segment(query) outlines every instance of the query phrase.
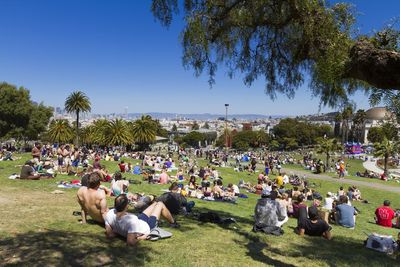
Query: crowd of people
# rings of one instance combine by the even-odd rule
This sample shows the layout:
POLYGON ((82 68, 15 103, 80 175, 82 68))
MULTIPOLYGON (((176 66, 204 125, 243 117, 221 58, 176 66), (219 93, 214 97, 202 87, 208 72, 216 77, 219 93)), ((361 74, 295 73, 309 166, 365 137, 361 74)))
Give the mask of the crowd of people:
MULTIPOLYGON (((297 220, 296 233, 300 235, 321 236, 329 240, 332 236, 332 223, 353 230, 356 226, 356 217, 359 211, 352 205, 353 201, 365 202, 359 189, 354 186, 345 189, 341 186, 336 193, 327 192, 325 199, 306 179, 286 174, 282 169, 282 165, 295 163, 294 157, 284 154, 274 154, 264 155, 252 153, 241 154, 237 153, 226 154, 222 151, 204 152, 199 150, 192 154, 180 149, 176 158, 170 153, 163 155, 152 155, 144 153, 129 153, 116 149, 96 149, 76 148, 71 145, 53 146, 36 144, 32 150, 32 160, 27 161, 21 168, 20 179, 36 179, 53 177, 58 173, 81 176, 81 185, 77 194, 77 199, 81 209, 81 220, 84 224, 88 217, 105 227, 106 234, 109 238, 119 235, 125 237, 129 245, 135 245, 138 241, 147 239, 151 230, 158 226, 161 219, 165 220, 173 227, 180 227, 175 218, 177 214, 186 214, 192 210, 194 202, 187 199, 192 198, 217 201, 227 201, 235 203, 238 197, 246 197, 242 190, 250 194, 254 193, 260 196, 255 208, 255 221, 254 230, 278 235, 283 233, 282 226, 291 218, 297 220), (154 184, 170 185, 168 191, 159 196, 136 193, 129 190, 132 181, 122 177, 128 173, 136 175, 143 181, 154 184), (247 172, 252 178, 256 172, 256 179, 245 182, 243 178, 238 184, 230 183, 224 184, 224 179, 218 170, 218 166, 225 166, 241 172, 247 172), (114 161, 116 170, 107 170, 102 161, 114 161), (198 158, 204 153, 208 161, 207 165, 198 164, 198 158), (107 201, 110 197, 114 198, 114 209, 107 209, 107 201), (110 188, 100 184, 103 182, 110 182, 110 188), (134 165, 132 159, 138 160, 134 165), (130 213, 133 209, 137 214, 130 213), (46 169, 55 171, 49 173, 46 169)), ((385 200, 382 206, 377 207, 375 214, 376 224, 387 227, 399 224, 391 222, 397 217, 397 213, 391 209, 389 200, 385 200)), ((342 161, 338 160, 335 164, 340 176, 342 161)), ((303 158, 307 164, 315 163, 310 158, 303 158)))

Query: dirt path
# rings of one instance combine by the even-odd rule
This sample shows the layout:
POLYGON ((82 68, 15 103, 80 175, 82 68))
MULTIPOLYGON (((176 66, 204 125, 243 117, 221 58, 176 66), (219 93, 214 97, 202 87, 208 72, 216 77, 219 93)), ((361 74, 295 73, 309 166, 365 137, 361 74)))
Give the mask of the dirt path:
POLYGON ((333 178, 327 175, 321 174, 315 174, 311 173, 308 171, 297 170, 291 169, 283 169, 288 173, 293 173, 301 176, 306 175, 308 178, 321 180, 328 181, 336 183, 347 184, 352 185, 363 186, 391 192, 400 193, 400 187, 387 185, 380 184, 367 181, 362 181, 347 179, 343 179, 339 180, 338 178, 333 178))

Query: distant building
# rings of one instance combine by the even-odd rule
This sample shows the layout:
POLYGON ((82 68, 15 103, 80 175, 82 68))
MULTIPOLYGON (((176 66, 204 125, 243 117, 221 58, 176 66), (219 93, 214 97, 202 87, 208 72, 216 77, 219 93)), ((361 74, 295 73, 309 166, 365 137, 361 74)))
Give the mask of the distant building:
POLYGON ((242 123, 242 130, 252 130, 253 126, 252 128, 252 123, 250 122, 248 123, 242 123))
POLYGON ((390 120, 394 115, 384 107, 375 107, 366 111, 366 114, 364 128, 364 135, 362 139, 363 141, 364 139, 364 143, 368 143, 368 138, 367 140, 369 130, 373 127, 378 127, 384 123, 390 120))

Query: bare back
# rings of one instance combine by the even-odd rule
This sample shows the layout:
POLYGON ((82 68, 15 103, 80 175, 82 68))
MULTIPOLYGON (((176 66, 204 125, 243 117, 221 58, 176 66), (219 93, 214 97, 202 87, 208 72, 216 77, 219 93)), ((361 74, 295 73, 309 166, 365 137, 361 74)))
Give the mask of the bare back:
POLYGON ((77 195, 78 201, 81 206, 82 210, 93 219, 98 222, 104 223, 104 217, 107 212, 106 199, 105 191, 101 190, 90 189, 83 186, 78 191, 77 195))

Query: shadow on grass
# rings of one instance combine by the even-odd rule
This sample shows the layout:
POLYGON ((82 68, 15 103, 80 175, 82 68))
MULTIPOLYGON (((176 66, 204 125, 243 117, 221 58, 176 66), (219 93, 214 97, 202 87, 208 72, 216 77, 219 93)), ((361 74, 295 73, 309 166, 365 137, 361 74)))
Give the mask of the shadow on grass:
POLYGON ((292 247, 286 250, 273 248, 268 249, 273 253, 286 257, 301 258, 307 258, 311 260, 317 260, 325 262, 329 266, 341 266, 345 265, 352 266, 394 266, 398 265, 398 261, 393 258, 382 253, 370 250, 364 247, 363 243, 358 240, 355 240, 350 237, 344 237, 338 236, 329 241, 319 237, 304 237, 309 242, 303 242, 303 244, 292 247))
POLYGON ((91 266, 122 265, 126 265, 143 266, 151 260, 148 255, 153 250, 147 246, 142 248, 141 244, 134 248, 126 246, 125 242, 108 241, 105 237, 92 233, 88 233, 46 230, 39 232, 29 232, 6 238, 0 240, 0 261, 2 266, 12 266, 16 265, 21 266, 80 266, 84 265, 91 266))
MULTIPOLYGON (((214 210, 202 207, 202 208, 195 209, 197 213, 202 213, 213 212, 218 214, 222 218, 234 218, 238 224, 212 224, 218 226, 224 229, 229 229, 248 240, 247 244, 240 240, 234 240, 240 246, 245 246, 248 250, 246 254, 254 260, 266 264, 275 266, 290 267, 294 266, 272 258, 262 253, 263 250, 269 246, 261 239, 261 235, 254 233, 251 231, 254 221, 253 217, 237 217, 227 212, 218 210, 214 210), (248 229, 248 231, 241 229, 243 227, 248 229)), ((203 222, 197 222, 200 224, 208 224, 203 222)), ((191 219, 196 220, 193 216, 191 219)))
MULTIPOLYGON (((265 239, 266 235, 262 233, 255 233, 251 231, 254 221, 252 217, 237 217, 226 211, 214 210, 206 208, 199 208, 195 212, 214 212, 223 218, 234 218, 238 223, 237 227, 233 228, 234 224, 227 225, 223 224, 213 224, 224 229, 229 229, 247 240, 244 242, 238 239, 234 241, 240 246, 245 246, 247 249, 247 255, 256 261, 275 266, 281 266, 288 267, 293 265, 273 258, 268 255, 264 251, 270 252, 270 254, 283 257, 298 258, 300 260, 305 258, 312 261, 316 260, 324 262, 329 266, 341 266, 345 265, 364 266, 394 266, 398 265, 398 261, 382 253, 376 252, 365 248, 362 241, 352 238, 351 235, 344 237, 340 236, 334 236, 332 240, 328 241, 320 237, 303 237, 297 236, 293 237, 299 239, 304 238, 304 242, 299 245, 284 245, 282 249, 269 246, 265 239)), ((287 231, 284 235, 288 234, 296 228, 289 226, 287 231)), ((282 239, 282 242, 288 242, 288 240, 282 239)))

